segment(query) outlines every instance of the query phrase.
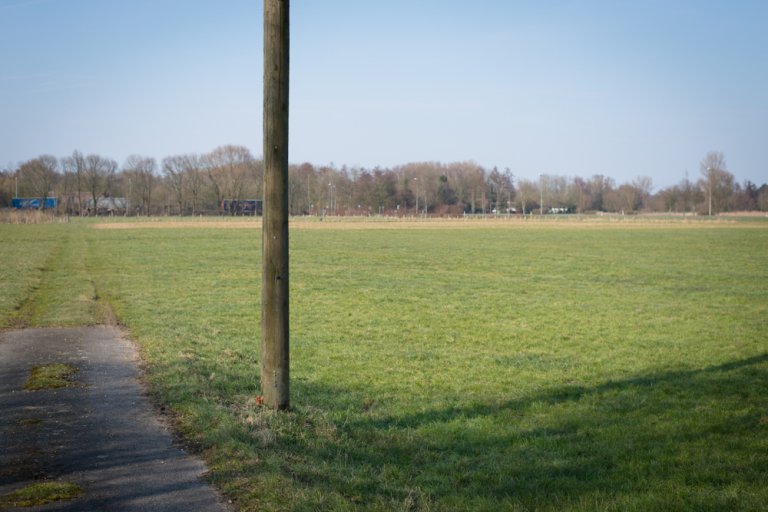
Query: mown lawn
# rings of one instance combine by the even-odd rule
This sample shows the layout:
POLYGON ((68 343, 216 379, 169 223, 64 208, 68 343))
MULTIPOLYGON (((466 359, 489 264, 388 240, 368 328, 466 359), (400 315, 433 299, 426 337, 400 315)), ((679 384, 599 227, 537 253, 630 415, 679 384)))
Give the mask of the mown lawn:
MULTIPOLYGON (((212 480, 248 510, 763 510, 768 498, 768 223, 703 224, 583 223, 397 224, 390 228, 363 224, 296 225, 291 234, 291 300, 292 412, 277 415, 259 407, 260 230, 210 227, 98 230, 87 224, 57 226, 57 242, 41 229, 42 261, 76 262, 82 278, 144 347, 152 392, 177 413, 178 427, 208 458, 212 480)), ((49 306, 28 317, 53 324, 60 308, 49 306)), ((0 232, 22 238, 25 227, 0 227, 0 232)), ((63 289, 51 279, 40 279, 42 288, 63 289)), ((0 318, 14 317, 13 309, 1 304, 0 318)))

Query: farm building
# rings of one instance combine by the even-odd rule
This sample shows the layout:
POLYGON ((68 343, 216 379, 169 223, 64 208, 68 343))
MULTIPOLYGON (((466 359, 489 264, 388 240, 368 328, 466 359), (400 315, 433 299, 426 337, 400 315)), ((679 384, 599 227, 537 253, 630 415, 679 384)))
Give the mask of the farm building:
POLYGON ((224 199, 222 202, 222 211, 226 214, 236 216, 234 215, 252 216, 257 215, 259 216, 263 214, 263 200, 252 199, 244 200, 236 200, 224 199))
POLYGON ((96 207, 94 210, 94 202, 92 198, 90 198, 85 201, 86 209, 86 215, 122 215, 126 214, 127 204, 126 198, 120 197, 99 197, 96 203, 96 207))

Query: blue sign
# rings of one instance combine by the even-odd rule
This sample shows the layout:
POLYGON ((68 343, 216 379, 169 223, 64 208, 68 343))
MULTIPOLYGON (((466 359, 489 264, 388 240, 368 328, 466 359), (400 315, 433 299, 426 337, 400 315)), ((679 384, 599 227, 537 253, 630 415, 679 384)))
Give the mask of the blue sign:
MULTIPOLYGON (((41 204, 42 202, 41 198, 12 198, 12 207, 18 209, 40 209, 41 204)), ((57 206, 57 199, 55 198, 49 197, 45 199, 45 204, 44 209, 55 209, 57 206)))

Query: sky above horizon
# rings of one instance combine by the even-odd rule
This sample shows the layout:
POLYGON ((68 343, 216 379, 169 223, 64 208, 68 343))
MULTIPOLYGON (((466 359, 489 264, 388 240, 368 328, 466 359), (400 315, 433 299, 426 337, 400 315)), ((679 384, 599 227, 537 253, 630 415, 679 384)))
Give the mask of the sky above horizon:
MULTIPOLYGON (((699 164, 708 151, 721 151, 738 182, 768 183, 768 2, 752 0, 716 1, 708 0, 550 0, 404 1, 294 0, 291 5, 290 162, 356 167, 390 167, 415 161, 474 161, 488 168, 510 169, 518 179, 536 179, 540 173, 587 177, 601 173, 621 183, 649 175, 657 189, 700 176, 699 164)), ((131 153, 155 157, 207 152, 223 144, 246 145, 258 158, 262 153, 262 0, 0 0, 0 169, 41 155, 68 156, 75 150, 107 156, 122 164, 131 153)))

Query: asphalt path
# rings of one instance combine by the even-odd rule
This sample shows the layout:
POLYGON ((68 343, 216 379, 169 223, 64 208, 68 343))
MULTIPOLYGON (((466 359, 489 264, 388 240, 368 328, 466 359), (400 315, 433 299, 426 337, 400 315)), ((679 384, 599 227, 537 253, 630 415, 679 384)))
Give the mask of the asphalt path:
POLYGON ((57 481, 75 483, 83 489, 82 497, 23 510, 87 511, 94 510, 123 511, 223 511, 231 509, 204 480, 206 466, 177 444, 142 388, 137 353, 133 343, 111 326, 66 329, 29 329, 0 333, 0 497, 36 482, 57 481), (33 365, 61 363, 73 366, 78 369, 71 387, 33 391, 23 390, 33 365))

